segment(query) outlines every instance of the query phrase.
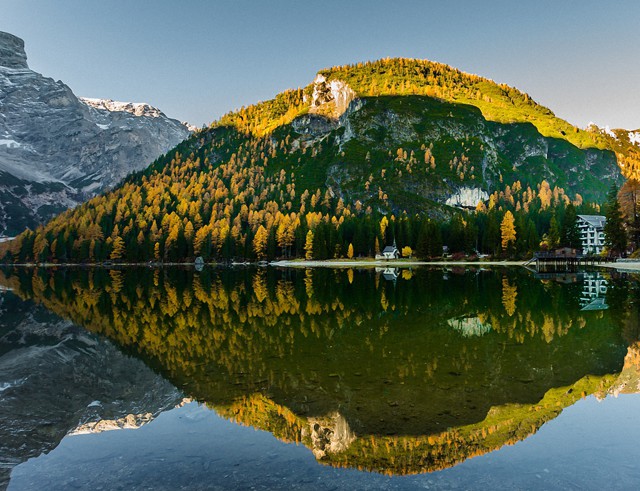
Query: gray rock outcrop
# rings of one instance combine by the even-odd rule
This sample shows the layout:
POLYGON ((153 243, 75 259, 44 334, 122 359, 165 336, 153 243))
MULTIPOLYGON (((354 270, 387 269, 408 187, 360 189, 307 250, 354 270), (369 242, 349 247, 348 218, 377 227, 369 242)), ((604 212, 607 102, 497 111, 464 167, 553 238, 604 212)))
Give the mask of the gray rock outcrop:
POLYGON ((13 236, 28 227, 33 228, 56 214, 114 186, 130 173, 144 168, 159 156, 165 153, 187 137, 191 131, 178 121, 167 117, 160 110, 143 103, 125 103, 108 100, 78 98, 62 81, 55 81, 29 69, 22 39, 0 31, 0 235, 13 236))
POLYGON ((15 69, 28 69, 26 52, 25 52, 23 40, 11 34, 4 32, 0 32, 0 66, 15 69))

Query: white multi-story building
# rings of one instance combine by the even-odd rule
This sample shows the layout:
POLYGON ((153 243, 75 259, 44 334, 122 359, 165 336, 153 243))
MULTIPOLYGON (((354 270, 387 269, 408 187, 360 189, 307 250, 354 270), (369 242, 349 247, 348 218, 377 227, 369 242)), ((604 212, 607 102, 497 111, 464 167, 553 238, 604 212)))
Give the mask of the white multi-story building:
POLYGON ((577 221, 581 236, 583 254, 600 254, 604 247, 604 242, 605 238, 604 233, 605 217, 598 215, 578 215, 577 221))

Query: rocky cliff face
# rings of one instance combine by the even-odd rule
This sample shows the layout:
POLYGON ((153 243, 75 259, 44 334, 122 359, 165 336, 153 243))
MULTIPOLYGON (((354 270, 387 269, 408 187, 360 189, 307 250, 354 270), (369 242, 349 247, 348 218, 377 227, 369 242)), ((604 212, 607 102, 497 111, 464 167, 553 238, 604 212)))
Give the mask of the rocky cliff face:
POLYGON ((166 117, 161 111, 146 104, 117 102, 109 100, 77 98, 65 83, 46 77, 29 69, 23 41, 10 34, 0 32, 0 235, 15 235, 27 227, 33 228, 64 209, 71 207, 115 185, 130 172, 144 168, 160 155, 166 152, 188 136, 190 130, 178 121, 166 117))
MULTIPOLYGON (((481 201, 487 201, 492 192, 501 190, 503 183, 519 182, 534 189, 544 180, 562 188, 572 196, 578 193, 589 201, 602 202, 611 182, 621 183, 622 177, 614 152, 592 148, 581 149, 564 140, 545 137, 530 123, 499 123, 486 120, 478 109, 468 105, 457 104, 419 96, 359 97, 344 81, 327 79, 320 73, 314 81, 309 111, 292 121, 290 138, 293 150, 311 149, 311 154, 333 162, 327 169, 327 178, 324 184, 347 202, 367 203, 380 190, 389 196, 388 205, 393 212, 422 211, 433 202, 454 207, 473 208, 481 201), (362 184, 376 180, 373 193, 362 184), (433 157, 431 164, 424 163, 425 153, 433 157), (404 199, 410 193, 412 199, 404 199)), ((314 162, 313 174, 319 174, 318 165, 314 162)))
POLYGON ((12 467, 24 461, 54 449, 65 435, 137 427, 150 421, 161 412, 174 407, 182 401, 182 393, 146 366, 142 361, 125 355, 112 343, 50 313, 42 307, 21 300, 9 292, 0 292, 0 490, 6 487, 12 467))

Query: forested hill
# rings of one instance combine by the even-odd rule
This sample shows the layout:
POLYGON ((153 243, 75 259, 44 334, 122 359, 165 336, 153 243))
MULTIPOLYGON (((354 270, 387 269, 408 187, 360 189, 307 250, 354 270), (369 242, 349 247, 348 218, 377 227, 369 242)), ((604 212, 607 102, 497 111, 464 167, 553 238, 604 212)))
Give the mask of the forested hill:
MULTIPOLYGON (((470 105, 478 108, 486 120, 504 123, 532 123, 541 135, 566 140, 580 148, 592 148, 607 149, 615 152, 626 176, 638 178, 640 170, 640 132, 631 132, 621 129, 606 131, 593 125, 583 130, 557 117, 550 109, 538 104, 526 93, 505 84, 499 84, 489 79, 460 71, 448 65, 427 60, 399 58, 388 59, 335 67, 319 71, 319 75, 331 84, 344 84, 358 97, 424 95, 443 101, 470 105)), ((302 89, 286 91, 275 98, 225 115, 216 124, 232 125, 241 130, 258 135, 263 135, 305 113, 312 109, 313 83, 302 89)))
POLYGON ((587 202, 602 202, 611 184, 623 181, 615 154, 624 151, 628 171, 634 164, 633 142, 595 129, 585 132, 561 120, 521 91, 429 61, 393 59, 321 71, 311 85, 277 95, 274 99, 227 114, 209 128, 197 133, 143 171, 132 175, 118 188, 54 219, 44 227, 24 234, 0 251, 5 260, 40 261, 162 260, 179 262, 202 254, 206 259, 304 256, 317 258, 370 255, 394 239, 425 256, 440 254, 442 242, 465 251, 474 248, 489 252, 500 251, 500 223, 508 209, 514 215, 518 242, 514 247, 522 253, 536 248, 555 217, 559 221, 567 205, 584 208, 587 202), (462 208, 478 211, 460 214, 462 208))

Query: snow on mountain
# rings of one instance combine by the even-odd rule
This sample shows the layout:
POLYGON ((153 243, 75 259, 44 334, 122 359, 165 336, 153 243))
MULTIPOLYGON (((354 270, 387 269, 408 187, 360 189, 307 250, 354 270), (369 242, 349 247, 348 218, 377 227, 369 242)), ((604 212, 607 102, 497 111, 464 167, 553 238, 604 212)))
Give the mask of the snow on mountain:
POLYGON ((137 103, 114 101, 110 99, 103 99, 79 97, 80 101, 93 108, 105 110, 111 112, 126 112, 136 116, 157 117, 166 117, 160 110, 145 103, 137 103))

